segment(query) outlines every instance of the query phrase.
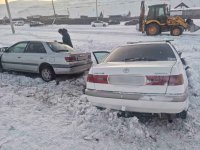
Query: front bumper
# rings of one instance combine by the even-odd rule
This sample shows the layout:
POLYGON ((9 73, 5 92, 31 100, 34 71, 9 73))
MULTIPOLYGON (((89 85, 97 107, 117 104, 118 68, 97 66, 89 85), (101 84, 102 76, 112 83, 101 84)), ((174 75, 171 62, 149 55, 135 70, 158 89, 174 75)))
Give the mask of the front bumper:
POLYGON ((187 94, 187 93, 180 95, 157 95, 143 94, 117 93, 108 92, 102 91, 90 90, 86 90, 86 94, 88 99, 93 105, 106 108, 118 110, 135 112, 150 113, 168 113, 172 114, 179 113, 183 111, 188 109, 189 104, 189 100, 187 94))

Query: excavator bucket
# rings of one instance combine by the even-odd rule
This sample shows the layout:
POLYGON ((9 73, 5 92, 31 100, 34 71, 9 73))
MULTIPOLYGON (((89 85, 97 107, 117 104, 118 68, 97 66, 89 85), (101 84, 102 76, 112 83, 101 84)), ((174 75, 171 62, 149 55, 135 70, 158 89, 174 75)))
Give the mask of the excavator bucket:
POLYGON ((194 24, 191 24, 189 30, 191 32, 195 32, 199 30, 200 30, 200 27, 194 24))

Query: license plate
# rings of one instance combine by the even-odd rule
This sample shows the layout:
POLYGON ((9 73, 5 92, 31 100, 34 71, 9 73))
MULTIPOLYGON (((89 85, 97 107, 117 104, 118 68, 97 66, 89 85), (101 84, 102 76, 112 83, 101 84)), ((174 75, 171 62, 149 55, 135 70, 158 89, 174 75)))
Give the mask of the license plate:
POLYGON ((109 79, 109 83, 115 85, 128 85, 137 86, 141 86, 145 84, 145 77, 143 76, 127 75, 126 76, 120 75, 113 75, 115 76, 110 76, 109 79))

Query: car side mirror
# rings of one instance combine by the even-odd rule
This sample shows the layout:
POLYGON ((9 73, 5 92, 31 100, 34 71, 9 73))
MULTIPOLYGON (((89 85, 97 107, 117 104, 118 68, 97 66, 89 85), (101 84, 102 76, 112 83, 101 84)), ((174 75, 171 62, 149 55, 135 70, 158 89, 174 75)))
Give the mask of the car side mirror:
POLYGON ((6 53, 8 49, 8 47, 2 47, 1 49, 0 47, 0 52, 5 52, 6 53))
POLYGON ((95 51, 97 52, 93 52, 93 54, 95 58, 97 64, 99 64, 103 62, 108 56, 110 53, 111 52, 105 51, 95 51))
POLYGON ((6 48, 4 52, 5 53, 9 53, 9 48, 6 48))

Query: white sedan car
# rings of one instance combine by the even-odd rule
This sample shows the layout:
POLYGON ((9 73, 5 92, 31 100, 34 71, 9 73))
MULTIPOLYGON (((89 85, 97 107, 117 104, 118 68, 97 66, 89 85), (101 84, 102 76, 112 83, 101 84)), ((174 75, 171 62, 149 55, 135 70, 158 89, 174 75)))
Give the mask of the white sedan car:
POLYGON ((55 42, 30 41, 24 41, 15 44, 12 46, 6 49, 1 56, 1 65, 3 70, 7 70, 20 71, 25 72, 38 73, 41 75, 42 79, 48 82, 54 79, 55 75, 62 74, 75 74, 85 72, 83 71, 89 70, 92 64, 91 58, 91 54, 89 53, 76 52, 74 49, 69 46, 55 42))
POLYGON ((103 108, 115 109, 116 110, 146 113, 150 113, 167 114, 171 116, 175 114, 184 119, 186 118, 189 103, 188 94, 188 82, 185 69, 179 54, 170 42, 150 42, 142 43, 140 42, 119 47, 113 50, 111 54, 100 52, 95 52, 94 55, 97 60, 102 61, 102 55, 107 56, 107 58, 101 63, 92 67, 87 78, 87 87, 85 92, 89 101, 94 105, 103 108))
POLYGON ((95 21, 91 23, 91 26, 94 27, 107 27, 108 25, 108 23, 101 21, 97 20, 99 21, 95 21))

